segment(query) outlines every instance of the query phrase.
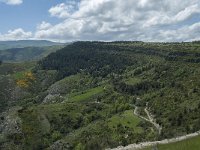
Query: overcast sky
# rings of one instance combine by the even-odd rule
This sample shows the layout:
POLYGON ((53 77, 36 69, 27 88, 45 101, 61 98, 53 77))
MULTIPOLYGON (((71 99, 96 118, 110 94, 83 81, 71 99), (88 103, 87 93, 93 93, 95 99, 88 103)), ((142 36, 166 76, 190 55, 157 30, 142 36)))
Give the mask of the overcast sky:
POLYGON ((63 42, 67 41, 86 40, 102 40, 106 41, 123 40, 152 41, 159 41, 163 42, 176 41, 187 41, 200 40, 200 0, 0 0, 0 40, 40 39, 44 39, 63 42))

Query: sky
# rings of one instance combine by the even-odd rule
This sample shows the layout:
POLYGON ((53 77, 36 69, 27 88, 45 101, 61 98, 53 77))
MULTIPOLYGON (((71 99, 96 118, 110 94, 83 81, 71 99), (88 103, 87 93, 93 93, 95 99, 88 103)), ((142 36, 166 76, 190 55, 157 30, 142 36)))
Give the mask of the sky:
POLYGON ((11 40, 23 40, 38 39, 55 41, 64 42, 82 40, 90 40, 110 41, 129 40, 136 41, 159 42, 191 41, 200 40, 200 0, 0 0, 0 41, 11 40))

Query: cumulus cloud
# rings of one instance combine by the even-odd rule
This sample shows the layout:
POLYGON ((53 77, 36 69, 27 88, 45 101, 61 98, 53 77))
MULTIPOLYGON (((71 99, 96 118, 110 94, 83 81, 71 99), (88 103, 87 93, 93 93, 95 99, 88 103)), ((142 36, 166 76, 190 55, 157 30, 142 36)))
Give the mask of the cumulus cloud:
POLYGON ((23 3, 23 0, 0 0, 0 2, 2 2, 9 5, 18 5, 23 3))
MULTIPOLYGON (((88 40, 105 40, 109 41, 118 40, 131 40, 154 41, 188 41, 200 39, 200 16, 200 0, 164 0, 160 1, 156 0, 84 0, 69 0, 64 3, 61 3, 51 7, 48 11, 51 17, 55 17, 59 19, 61 23, 54 24, 44 21, 37 25, 35 33, 27 32, 20 28, 15 30, 11 30, 4 34, 0 34, 0 40, 11 39, 48 39, 58 41, 88 40)), ((22 3, 22 0, 0 0, 2 2, 14 5, 22 3)))
POLYGON ((189 26, 185 26, 175 30, 176 29, 172 30, 160 30, 159 37, 160 38, 167 39, 169 41, 175 40, 178 41, 193 41, 200 40, 200 29, 199 31, 200 27, 200 22, 193 24, 189 26))
POLYGON ((46 38, 56 40, 125 40, 133 40, 156 41, 187 41, 193 39, 200 39, 200 34, 197 34, 200 20, 195 20, 194 17, 200 14, 200 0, 164 0, 160 1, 156 0, 87 0, 82 0, 76 3, 72 2, 62 3, 52 7, 49 10, 50 15, 61 19, 60 23, 51 26, 47 28, 41 28, 36 31, 35 36, 37 38, 46 38), (189 21, 193 18, 193 22, 189 21))
POLYGON ((49 9, 49 11, 50 15, 56 17, 61 18, 65 18, 70 17, 71 14, 75 11, 78 6, 79 3, 74 1, 67 1, 66 3, 62 3, 55 6, 49 9))
POLYGON ((30 39, 32 37, 32 33, 30 32, 25 32, 23 29, 19 28, 14 30, 9 30, 8 33, 4 34, 0 34, 0 39, 1 41, 10 40, 17 40, 30 39))
MULTIPOLYGON (((60 19, 60 23, 54 24, 44 21, 37 25, 35 33, 27 32, 20 28, 15 30, 11 30, 4 34, 0 34, 0 39, 24 39, 28 38, 41 39, 48 39, 60 41, 87 40, 105 40, 109 41, 118 40, 132 40, 155 41, 188 41, 200 39, 199 29, 200 25, 200 4, 200 0, 164 0, 160 1, 156 0, 82 0, 71 0, 53 6, 48 10, 51 17, 55 17, 60 19)), ((22 3, 22 0, 0 0, 2 2, 13 5, 22 3)))
POLYGON ((37 26, 37 30, 46 30, 50 28, 51 27, 53 26, 49 23, 44 21, 40 24, 38 25, 37 26))

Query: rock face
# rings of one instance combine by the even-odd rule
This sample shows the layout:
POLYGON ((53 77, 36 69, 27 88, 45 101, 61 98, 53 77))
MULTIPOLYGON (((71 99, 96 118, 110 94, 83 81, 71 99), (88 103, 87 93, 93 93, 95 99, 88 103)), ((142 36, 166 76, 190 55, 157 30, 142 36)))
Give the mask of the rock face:
POLYGON ((68 143, 63 142, 63 141, 60 140, 56 142, 47 149, 50 150, 65 150, 70 148, 68 147, 70 147, 68 143))
POLYGON ((18 116, 18 111, 23 108, 19 107, 14 107, 12 108, 11 108, 7 111, 1 114, 0 117, 0 135, 4 135, 5 136, 15 134, 21 133, 21 126, 22 122, 20 118, 18 116))
POLYGON ((43 103, 43 104, 56 103, 61 102, 65 99, 59 94, 53 94, 55 95, 51 94, 49 94, 44 98, 43 103))
POLYGON ((49 87, 48 91, 47 89, 48 94, 44 99, 42 103, 45 104, 55 103, 62 102, 64 99, 62 95, 63 92, 64 94, 65 88, 63 85, 62 83, 61 85, 62 81, 61 83, 59 82, 61 81, 57 82, 49 87))
POLYGON ((12 108, 11 108, 7 111, 0 114, 0 149, 12 149, 19 150, 22 148, 18 145, 14 144, 14 142, 9 140, 9 138, 8 137, 13 135, 16 134, 21 134, 22 132, 21 125, 22 127, 22 122, 18 115, 18 111, 22 109, 21 107, 14 107, 12 108))
POLYGON ((17 145, 12 142, 14 141, 11 141, 7 138, 10 136, 15 135, 13 134, 18 134, 22 133, 22 128, 21 130, 22 122, 20 117, 19 119, 18 112, 18 111, 22 109, 22 107, 13 107, 8 110, 7 111, 0 114, 0 149, 8 149, 6 148, 20 150, 21 148, 17 145))

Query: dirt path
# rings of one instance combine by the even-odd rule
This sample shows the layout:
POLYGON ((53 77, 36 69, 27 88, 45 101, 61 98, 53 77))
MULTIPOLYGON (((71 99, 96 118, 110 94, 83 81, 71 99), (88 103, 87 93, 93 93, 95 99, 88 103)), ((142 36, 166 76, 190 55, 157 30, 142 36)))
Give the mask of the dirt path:
POLYGON ((157 123, 156 122, 156 121, 150 113, 147 108, 147 106, 144 110, 146 114, 147 114, 148 118, 141 116, 138 112, 138 107, 134 105, 135 109, 134 110, 134 115, 135 115, 144 120, 151 123, 152 125, 153 123, 153 125, 156 129, 156 131, 157 129, 159 134, 160 134, 162 129, 162 127, 157 123))
POLYGON ((134 115, 135 115, 140 118, 148 122, 152 123, 148 118, 141 116, 138 112, 138 107, 134 105, 135 109, 134 110, 134 115))
MULTIPOLYGON (((136 144, 131 144, 127 146, 123 147, 124 146, 120 146, 116 148, 112 149, 113 150, 137 150, 142 149, 146 147, 153 146, 155 146, 159 144, 168 144, 177 142, 192 138, 197 136, 200 135, 200 131, 197 131, 197 132, 189 134, 183 136, 179 136, 174 138, 161 140, 162 141, 154 141, 142 142, 138 144, 134 143, 136 144)), ((148 107, 148 103, 146 107, 144 110, 146 113, 148 117, 149 118, 146 118, 142 116, 138 113, 138 107, 134 105, 135 109, 134 110, 134 114, 140 118, 153 124, 158 131, 160 133, 161 133, 162 127, 158 124, 157 124, 155 120, 151 114, 148 110, 147 107, 148 107)))
POLYGON ((161 134, 162 128, 156 121, 155 119, 148 110, 146 106, 146 108, 144 110, 147 115, 149 120, 155 127, 158 131, 159 134, 161 134))

